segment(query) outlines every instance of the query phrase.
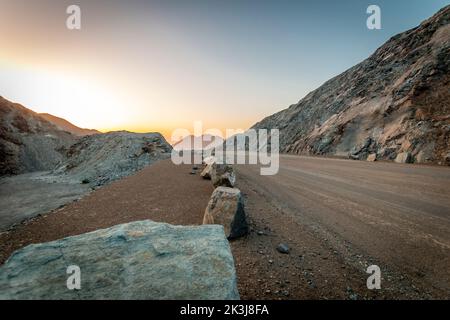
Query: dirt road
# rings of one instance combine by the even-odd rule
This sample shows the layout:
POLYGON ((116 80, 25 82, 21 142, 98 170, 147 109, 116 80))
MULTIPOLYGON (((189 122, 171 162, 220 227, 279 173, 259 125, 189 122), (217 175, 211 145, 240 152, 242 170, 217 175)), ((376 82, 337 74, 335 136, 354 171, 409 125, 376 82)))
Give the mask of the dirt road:
MULTIPOLYGON (((321 299, 450 298, 450 168, 377 163, 291 156, 282 156, 280 173, 275 176, 259 176, 259 168, 252 166, 236 166, 238 186, 244 194, 246 210, 252 230, 247 237, 231 242, 231 246, 235 260, 240 294, 242 299, 321 299), (379 265, 382 273, 382 290, 369 291, 366 285, 366 267, 373 264, 379 265), (290 254, 281 254, 275 249, 282 242, 290 247, 290 254)), ((22 224, 8 232, 0 233, 0 264, 14 251, 30 243, 44 242, 136 220, 149 219, 180 225, 201 224, 205 208, 213 190, 211 182, 203 179, 198 174, 190 176, 191 166, 175 166, 168 159, 148 167, 134 175, 100 188, 76 202, 22 224)))
POLYGON ((275 176, 260 176, 256 166, 237 166, 239 186, 246 195, 247 207, 254 230, 250 236, 233 244, 240 281, 241 294, 249 298, 342 298, 346 299, 373 298, 450 298, 450 168, 396 164, 379 162, 375 163, 345 160, 291 156, 282 156, 279 174, 275 176), (369 274, 365 273, 367 265, 378 264, 382 273, 382 290, 371 291, 366 288, 366 281, 369 274), (279 254, 275 249, 280 242, 288 244, 292 252, 288 255, 279 254))

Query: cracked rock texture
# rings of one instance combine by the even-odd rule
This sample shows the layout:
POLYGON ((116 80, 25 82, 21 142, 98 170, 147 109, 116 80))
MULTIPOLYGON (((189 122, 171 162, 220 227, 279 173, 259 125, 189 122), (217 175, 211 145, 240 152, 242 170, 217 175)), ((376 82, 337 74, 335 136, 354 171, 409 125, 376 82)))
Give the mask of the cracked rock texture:
POLYGON ((222 227, 217 225, 203 226, 177 226, 145 220, 115 226, 110 228, 46 243, 30 245, 13 253, 4 265, 0 267, 0 299, 199 299, 239 299, 233 257, 222 227), (78 265, 81 271, 81 290, 69 290, 65 284, 69 276, 66 272, 69 265, 78 265))

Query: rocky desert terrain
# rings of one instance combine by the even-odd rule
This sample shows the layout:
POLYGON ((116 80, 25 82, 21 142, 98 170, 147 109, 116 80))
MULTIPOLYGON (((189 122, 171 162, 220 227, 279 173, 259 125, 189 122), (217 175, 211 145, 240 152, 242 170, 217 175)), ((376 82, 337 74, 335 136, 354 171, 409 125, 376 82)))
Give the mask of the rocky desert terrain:
POLYGON ((172 148, 160 133, 132 133, 124 131, 119 132, 95 133, 91 130, 81 129, 66 121, 57 120, 52 116, 43 116, 32 111, 19 104, 0 98, 0 160, 1 164, 0 179, 0 200, 3 204, 0 208, 0 230, 7 228, 21 221, 57 208, 80 198, 94 189, 110 182, 132 174, 157 160, 169 158, 172 148), (55 124, 47 120, 56 120, 55 124))
MULTIPOLYGON (((169 158, 173 150, 160 133, 137 134, 125 131, 100 133, 78 128, 63 119, 39 114, 0 97, 0 203, 0 299, 7 299, 300 299, 448 299, 450 290, 450 188, 450 87, 449 83, 450 33, 450 9, 449 5, 416 28, 395 36, 364 61, 329 81, 296 104, 255 124, 253 129, 280 129, 281 154, 278 175, 260 176, 260 165, 232 165, 218 161, 214 152, 203 158, 203 164, 175 165, 169 158), (67 291, 64 285, 67 264, 78 265, 88 273, 84 291, 67 291), (381 270, 382 290, 368 290, 366 268, 376 264, 381 270)), ((183 148, 201 137, 188 136, 176 147, 197 156, 202 151, 183 148)))

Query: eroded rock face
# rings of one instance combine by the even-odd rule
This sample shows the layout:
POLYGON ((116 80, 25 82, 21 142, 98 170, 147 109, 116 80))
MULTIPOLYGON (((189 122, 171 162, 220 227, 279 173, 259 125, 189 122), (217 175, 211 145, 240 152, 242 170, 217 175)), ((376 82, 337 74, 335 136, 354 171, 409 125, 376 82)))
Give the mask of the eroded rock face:
POLYGON ((145 220, 121 225, 52 242, 32 245, 16 251, 0 269, 0 299, 202 299, 239 299, 233 258, 222 227, 217 225, 181 227, 145 220), (81 290, 67 290, 66 282, 69 276, 66 272, 69 265, 76 265, 80 267, 81 275, 81 290))
POLYGON ((399 153, 407 152, 411 153, 411 161, 418 162, 449 164, 446 157, 450 149, 450 6, 447 6, 418 27, 395 36, 364 61, 332 79, 289 108, 266 118, 252 127, 256 129, 280 129, 280 152, 301 154, 347 156, 353 159, 366 160, 369 154, 376 153, 380 160, 394 160, 399 153))
POLYGON ((219 187, 214 190, 204 214, 203 224, 219 224, 223 226, 228 239, 232 240, 243 236, 248 233, 248 228, 242 195, 238 188, 219 187))
POLYGON ((230 165, 213 163, 212 166, 211 175, 211 179, 213 184, 216 188, 221 186, 233 188, 235 184, 236 180, 235 174, 233 169, 230 165))

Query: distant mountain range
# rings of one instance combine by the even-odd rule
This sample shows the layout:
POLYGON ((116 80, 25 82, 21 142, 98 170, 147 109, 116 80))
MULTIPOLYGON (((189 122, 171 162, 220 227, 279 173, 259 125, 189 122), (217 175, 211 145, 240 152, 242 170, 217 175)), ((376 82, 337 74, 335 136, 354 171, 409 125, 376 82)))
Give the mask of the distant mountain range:
POLYGON ((295 104, 284 110, 266 118, 252 127, 256 129, 280 129, 280 150, 284 153, 340 156, 363 160, 367 158, 389 160, 399 159, 404 162, 450 164, 450 6, 447 6, 416 28, 397 35, 392 38, 367 59, 327 82, 295 104))

